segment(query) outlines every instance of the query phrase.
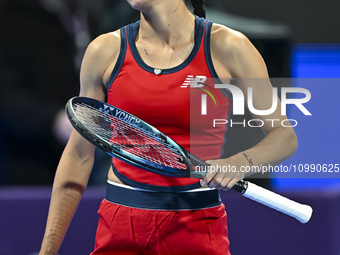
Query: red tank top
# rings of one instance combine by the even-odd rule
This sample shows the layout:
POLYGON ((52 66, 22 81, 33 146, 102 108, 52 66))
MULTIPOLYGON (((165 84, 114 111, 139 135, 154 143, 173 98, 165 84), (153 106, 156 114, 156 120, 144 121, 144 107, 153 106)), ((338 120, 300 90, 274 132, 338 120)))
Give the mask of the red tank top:
MULTIPOLYGON (((139 28, 139 22, 121 28, 121 51, 111 76, 110 84, 107 91, 107 102, 140 118, 160 130, 186 149, 203 160, 214 159, 221 157, 225 140, 227 125, 219 125, 213 126, 213 119, 228 119, 231 102, 230 96, 220 90, 214 89, 214 80, 217 76, 212 64, 210 52, 210 35, 212 23, 204 19, 196 17, 195 24, 195 44, 188 58, 181 65, 168 69, 163 69, 160 75, 156 75, 153 68, 145 64, 139 56, 135 43, 135 39, 139 28), (206 95, 206 104, 207 114, 202 116, 202 95, 206 95), (200 82, 197 89, 197 81, 205 81, 204 87, 200 82)), ((112 164, 114 173, 125 183, 135 187, 160 191, 180 191, 200 187, 198 179, 169 177, 146 171, 130 165, 113 157, 112 164)))

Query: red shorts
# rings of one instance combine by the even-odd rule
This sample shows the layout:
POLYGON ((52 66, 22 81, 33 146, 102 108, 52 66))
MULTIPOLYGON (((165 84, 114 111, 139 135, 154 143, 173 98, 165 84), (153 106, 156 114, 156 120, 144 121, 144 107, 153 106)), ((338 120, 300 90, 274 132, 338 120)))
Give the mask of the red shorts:
POLYGON ((92 255, 99 254, 107 255, 112 254, 151 255, 155 254, 166 255, 188 255, 193 254, 197 255, 201 254, 212 255, 230 255, 227 225, 225 208, 223 204, 210 208, 194 210, 166 210, 144 209, 131 207, 110 202, 104 199, 101 204, 98 213, 100 217, 96 236, 95 249, 92 255))

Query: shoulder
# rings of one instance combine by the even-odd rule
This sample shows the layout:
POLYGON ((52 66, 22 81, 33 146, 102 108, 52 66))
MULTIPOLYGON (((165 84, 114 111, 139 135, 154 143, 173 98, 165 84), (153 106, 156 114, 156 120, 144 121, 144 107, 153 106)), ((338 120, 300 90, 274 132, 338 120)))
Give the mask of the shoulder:
POLYGON ((89 57, 103 59, 107 59, 111 57, 114 57, 120 50, 120 41, 121 43, 120 35, 120 31, 119 30, 112 32, 104 34, 103 34, 94 39, 88 46, 85 53, 85 57, 89 57))
POLYGON ((266 70, 264 62, 261 55, 246 36, 242 33, 238 31, 232 29, 223 25, 218 24, 214 23, 212 27, 211 36, 211 50, 212 54, 215 58, 215 61, 222 62, 224 67, 228 69, 232 77, 261 77, 266 76, 266 70), (252 70, 255 65, 258 66, 257 70, 252 70))
POLYGON ((99 36, 92 41, 88 46, 84 55, 82 63, 81 72, 81 84, 103 84, 105 85, 111 73, 110 72, 117 61, 120 51, 120 30, 113 32, 104 34, 99 36))
POLYGON ((231 49, 238 49, 239 47, 239 43, 246 44, 249 42, 248 38, 242 33, 240 32, 223 25, 215 23, 213 23, 211 31, 211 42, 214 47, 221 48, 221 47, 226 50, 228 48, 227 47, 231 49))

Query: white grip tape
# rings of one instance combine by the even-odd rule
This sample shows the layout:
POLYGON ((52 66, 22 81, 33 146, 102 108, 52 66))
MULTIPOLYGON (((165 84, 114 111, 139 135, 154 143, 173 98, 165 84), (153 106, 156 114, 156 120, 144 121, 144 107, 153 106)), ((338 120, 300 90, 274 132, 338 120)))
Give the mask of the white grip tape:
POLYGON ((252 200, 256 201, 274 209, 293 217, 300 221, 302 223, 307 223, 311 217, 313 211, 310 206, 301 204, 268 190, 258 186, 255 184, 248 182, 248 187, 246 192, 242 195, 252 200))

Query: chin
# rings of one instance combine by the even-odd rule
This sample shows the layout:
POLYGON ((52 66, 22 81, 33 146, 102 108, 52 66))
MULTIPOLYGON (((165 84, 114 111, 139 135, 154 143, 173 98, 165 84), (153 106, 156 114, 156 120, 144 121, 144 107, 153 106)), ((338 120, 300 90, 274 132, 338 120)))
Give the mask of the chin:
POLYGON ((127 0, 127 1, 131 6, 134 10, 135 9, 139 11, 142 11, 149 7, 150 5, 151 7, 151 3, 155 1, 152 0, 127 0))

